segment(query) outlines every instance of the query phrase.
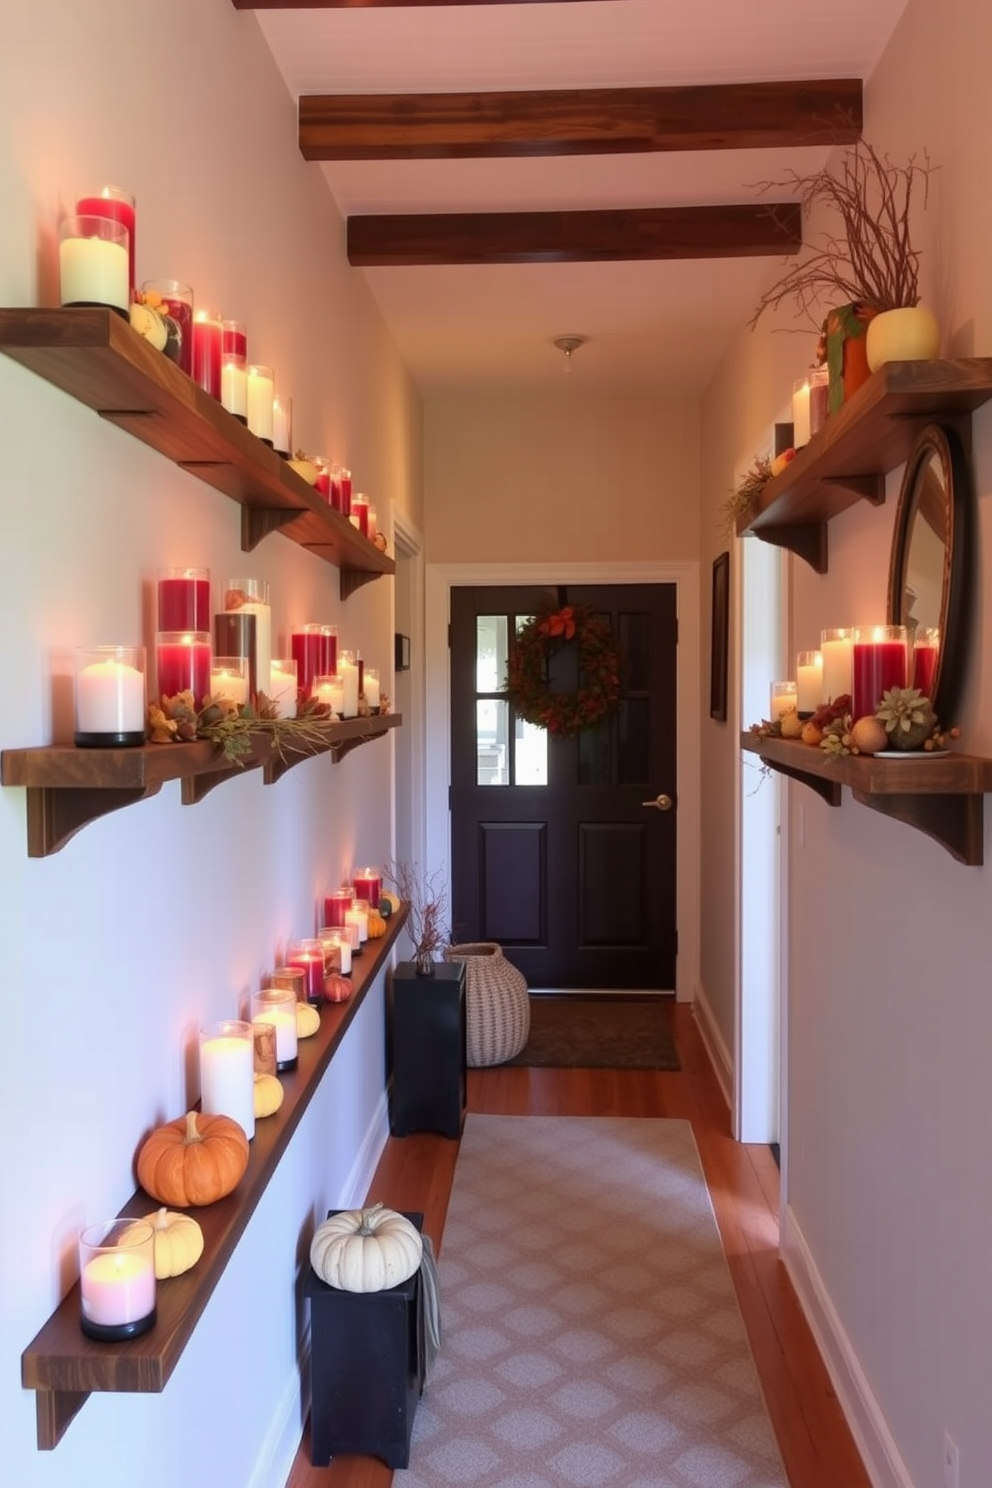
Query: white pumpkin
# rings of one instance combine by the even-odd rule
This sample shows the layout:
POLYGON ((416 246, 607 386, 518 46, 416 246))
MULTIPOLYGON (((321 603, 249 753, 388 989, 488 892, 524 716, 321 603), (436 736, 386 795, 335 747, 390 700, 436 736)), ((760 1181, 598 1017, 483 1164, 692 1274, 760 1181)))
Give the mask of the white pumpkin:
POLYGON ((421 1235, 411 1221, 378 1203, 365 1209, 344 1211, 328 1218, 317 1228, 310 1249, 311 1263, 318 1276, 331 1287, 352 1292, 369 1293, 391 1288, 408 1279, 420 1267, 423 1245, 421 1235))

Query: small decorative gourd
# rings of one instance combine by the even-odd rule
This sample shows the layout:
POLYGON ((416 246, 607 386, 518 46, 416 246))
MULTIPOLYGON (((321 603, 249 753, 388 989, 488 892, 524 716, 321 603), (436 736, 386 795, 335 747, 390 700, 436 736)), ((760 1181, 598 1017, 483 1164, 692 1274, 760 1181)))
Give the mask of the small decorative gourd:
MULTIPOLYGON (((144 1222, 152 1226, 153 1232, 155 1276, 159 1281, 180 1275, 192 1268, 202 1255, 204 1247, 203 1233, 198 1221, 190 1215, 172 1212, 163 1207, 144 1217, 144 1222)), ((127 1231, 121 1243, 129 1243, 127 1231)))
POLYGON ((187 1115, 154 1129, 140 1148, 137 1159, 137 1178, 146 1192, 163 1204, 180 1208, 210 1204, 232 1192, 246 1172, 249 1159, 248 1139, 242 1127, 230 1117, 190 1111, 187 1115))
POLYGON ((393 1287, 408 1279, 420 1267, 423 1245, 421 1235, 411 1221, 378 1203, 367 1208, 346 1211, 330 1216, 316 1230, 310 1248, 311 1264, 319 1277, 330 1286, 352 1292, 371 1293, 393 1287))
POLYGON ((264 1118, 275 1113, 281 1107, 284 1097, 284 1091, 281 1083, 276 1076, 269 1073, 256 1073, 254 1077, 254 1114, 256 1118, 264 1118))
POLYGON ((379 912, 385 918, 399 911, 401 904, 399 896, 391 892, 385 892, 380 895, 378 907, 379 912))
POLYGON ((337 972, 332 972, 325 979, 325 986, 324 993, 326 1001, 333 1003, 338 1003, 346 1001, 350 998, 353 992, 353 983, 349 977, 337 972))
POLYGON ((320 1026, 320 1017, 318 1009, 309 1003, 298 1002, 296 1010, 297 1032, 298 1038, 305 1038, 316 1034, 320 1026))
POLYGON ((368 935, 370 939, 380 938, 385 935, 386 929, 386 921, 378 909, 370 909, 367 919, 368 935))

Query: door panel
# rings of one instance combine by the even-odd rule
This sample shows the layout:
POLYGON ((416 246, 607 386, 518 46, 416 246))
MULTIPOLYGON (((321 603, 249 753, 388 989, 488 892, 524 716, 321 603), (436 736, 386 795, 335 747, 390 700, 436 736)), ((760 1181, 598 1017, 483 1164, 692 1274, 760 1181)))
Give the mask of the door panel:
MULTIPOLYGON (((553 738, 513 717, 504 695, 507 650, 518 625, 535 612, 548 590, 533 587, 454 588, 451 593, 451 717, 452 909, 455 940, 498 940, 534 987, 674 989, 676 946, 676 816, 644 805, 662 793, 676 799, 676 586, 665 585, 571 586, 560 602, 589 606, 608 617, 622 654, 622 698, 615 715, 572 739, 553 738)), ((554 657, 549 684, 569 691, 579 685, 571 646, 554 657)))

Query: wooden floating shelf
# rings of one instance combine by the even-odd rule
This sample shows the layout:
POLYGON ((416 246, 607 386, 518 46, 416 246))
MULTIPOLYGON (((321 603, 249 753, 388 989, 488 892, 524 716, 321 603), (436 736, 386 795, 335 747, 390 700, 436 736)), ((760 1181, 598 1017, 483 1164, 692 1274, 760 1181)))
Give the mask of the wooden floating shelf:
MULTIPOLYGON (((54 1449, 91 1391, 161 1393, 172 1374, 195 1327, 347 1029, 387 958, 409 913, 406 905, 387 920, 386 936, 365 942, 361 956, 353 963, 354 995, 345 1003, 322 1006, 320 1030, 314 1036, 300 1041, 297 1069, 279 1075, 284 1091, 283 1104, 275 1115, 257 1121, 246 1174, 232 1194, 208 1206, 187 1210, 203 1228, 204 1254, 190 1271, 157 1284, 156 1323, 146 1335, 120 1343, 94 1342, 81 1333, 78 1280, 22 1355, 22 1385, 37 1392, 37 1433, 39 1449, 54 1449)), ((140 1188, 122 1209, 121 1216, 142 1217, 160 1206, 140 1188)))
POLYGON ((762 737, 749 732, 742 735, 742 749, 759 756, 769 767, 812 788, 832 807, 841 805, 842 787, 847 785, 858 802, 903 822, 936 840, 956 859, 969 867, 983 865, 983 796, 992 790, 992 760, 949 751, 929 755, 898 757, 898 751, 872 756, 836 756, 797 741, 762 737))
POLYGON ((340 598, 345 599, 364 583, 395 571, 395 563, 329 504, 273 451, 111 309, 82 307, 59 309, 0 309, 0 350, 242 506, 241 550, 248 552, 275 530, 340 569, 340 598))
POLYGON ((827 522, 862 499, 878 505, 884 501, 886 474, 906 461, 921 429, 930 422, 961 421, 992 397, 992 358, 892 362, 879 368, 792 460, 785 470, 765 483, 755 513, 737 520, 737 533, 752 531, 764 540, 786 548, 804 559, 818 574, 828 572, 827 522))
POLYGON ((272 784, 300 761, 329 752, 336 763, 352 750, 402 724, 402 714, 389 713, 317 725, 322 739, 284 743, 280 750, 266 731, 251 736, 251 749, 237 765, 226 760, 221 749, 207 741, 179 744, 146 744, 135 748, 89 749, 57 745, 7 750, 0 753, 0 785, 26 787, 28 855, 41 858, 59 850, 77 831, 102 816, 157 794, 164 782, 181 780, 183 804, 196 804, 215 786, 261 767, 265 784, 272 784))

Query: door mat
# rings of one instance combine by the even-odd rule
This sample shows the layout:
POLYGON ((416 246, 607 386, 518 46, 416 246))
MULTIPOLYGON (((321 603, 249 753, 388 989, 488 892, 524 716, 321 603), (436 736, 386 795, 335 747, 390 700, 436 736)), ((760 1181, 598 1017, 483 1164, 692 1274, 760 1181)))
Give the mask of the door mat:
POLYGON ((507 1064, 542 1067, 598 1068, 679 1071, 680 1065, 671 1031, 669 1008, 671 997, 625 997, 615 994, 608 997, 537 995, 530 996, 531 1024, 526 1047, 507 1064))

